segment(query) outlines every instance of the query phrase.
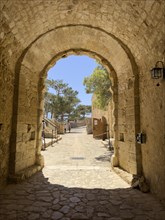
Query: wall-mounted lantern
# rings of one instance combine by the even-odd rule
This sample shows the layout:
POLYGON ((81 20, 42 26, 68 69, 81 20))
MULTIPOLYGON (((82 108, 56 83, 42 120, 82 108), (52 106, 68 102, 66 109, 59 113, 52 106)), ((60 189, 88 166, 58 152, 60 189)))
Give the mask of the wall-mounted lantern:
POLYGON ((146 143, 146 134, 142 133, 138 133, 136 136, 136 140, 138 144, 142 144, 146 143))
POLYGON ((165 67, 163 62, 161 61, 157 61, 154 68, 151 69, 151 75, 152 79, 154 79, 165 78, 165 67))

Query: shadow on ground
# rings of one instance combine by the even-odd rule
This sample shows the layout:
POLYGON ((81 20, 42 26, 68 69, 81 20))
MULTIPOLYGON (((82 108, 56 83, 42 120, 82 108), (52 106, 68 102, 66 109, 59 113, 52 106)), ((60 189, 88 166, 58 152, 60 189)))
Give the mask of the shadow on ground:
POLYGON ((111 151, 107 153, 98 157, 95 157, 96 160, 103 162, 110 162, 111 160, 112 154, 113 156, 113 151, 111 151))
POLYGON ((50 219, 54 220, 58 219, 65 220, 112 220, 164 220, 165 210, 157 200, 149 194, 143 194, 139 191, 130 188, 120 189, 106 189, 96 188, 92 189, 76 188, 70 188, 60 185, 50 183, 48 178, 45 178, 42 172, 39 172, 29 179, 21 183, 14 185, 9 185, 2 191, 0 191, 0 220, 43 220, 50 219))

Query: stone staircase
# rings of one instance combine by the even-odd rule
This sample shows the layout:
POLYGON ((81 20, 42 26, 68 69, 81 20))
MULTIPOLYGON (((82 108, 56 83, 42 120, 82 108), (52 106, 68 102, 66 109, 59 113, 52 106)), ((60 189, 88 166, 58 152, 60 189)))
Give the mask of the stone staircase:
POLYGON ((52 119, 44 118, 44 120, 47 126, 52 129, 56 128, 57 132, 57 134, 64 134, 64 123, 60 122, 56 121, 58 120, 52 119))
POLYGON ((44 124, 45 122, 44 130, 43 147, 43 149, 47 148, 49 146, 54 144, 54 143, 59 141, 60 139, 61 141, 61 136, 58 134, 61 134, 62 129, 60 128, 62 128, 61 123, 60 123, 55 120, 51 120, 47 118, 44 118, 44 124))

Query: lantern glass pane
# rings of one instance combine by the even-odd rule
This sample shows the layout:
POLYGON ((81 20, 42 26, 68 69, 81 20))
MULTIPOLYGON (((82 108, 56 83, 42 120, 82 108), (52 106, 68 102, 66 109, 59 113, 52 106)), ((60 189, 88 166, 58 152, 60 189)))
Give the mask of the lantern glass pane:
POLYGON ((153 68, 151 71, 151 76, 153 79, 157 79, 161 77, 162 68, 153 68))
POLYGON ((162 69, 163 68, 157 68, 157 77, 160 78, 161 77, 162 69))

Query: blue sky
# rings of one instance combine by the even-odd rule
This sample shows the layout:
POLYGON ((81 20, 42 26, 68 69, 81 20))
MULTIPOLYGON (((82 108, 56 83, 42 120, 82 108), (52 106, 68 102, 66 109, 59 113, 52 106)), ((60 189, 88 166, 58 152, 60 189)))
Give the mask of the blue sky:
POLYGON ((90 94, 86 94, 85 89, 83 85, 83 80, 85 76, 89 76, 91 74, 98 64, 97 64, 96 60, 84 55, 80 56, 79 56, 72 55, 65 58, 60 59, 55 65, 55 66, 51 68, 48 72, 48 79, 61 80, 61 79, 66 83, 68 83, 70 87, 72 87, 73 90, 77 90, 79 92, 78 97, 81 101, 81 104, 87 105, 91 105, 91 99, 92 95, 90 94))

